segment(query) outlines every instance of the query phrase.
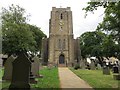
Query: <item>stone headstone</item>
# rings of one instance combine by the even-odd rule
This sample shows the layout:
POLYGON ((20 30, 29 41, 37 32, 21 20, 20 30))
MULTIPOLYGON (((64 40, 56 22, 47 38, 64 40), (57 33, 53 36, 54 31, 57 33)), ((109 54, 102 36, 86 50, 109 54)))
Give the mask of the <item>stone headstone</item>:
POLYGON ((109 67, 105 66, 103 68, 103 74, 106 75, 110 75, 110 71, 109 67))
POLYGON ((81 69, 85 69, 86 68, 85 61, 84 60, 80 60, 80 67, 81 69))
POLYGON ((4 74, 2 78, 4 80, 11 80, 12 78, 12 70, 13 68, 12 63, 15 59, 16 58, 12 55, 9 57, 8 58, 5 63, 4 66, 4 74))
POLYGON ((120 80, 120 67, 120 63, 118 63, 118 71, 119 73, 115 74, 117 73, 113 74, 113 78, 116 80, 120 80))
POLYGON ((29 77, 31 85, 32 84, 37 84, 37 81, 35 79, 36 76, 34 76, 31 69, 32 69, 32 64, 34 60, 32 60, 33 55, 32 54, 28 56, 28 57, 31 62, 30 69, 30 73, 29 77))
POLYGON ((105 58, 103 61, 103 74, 106 75, 110 75, 110 72, 109 63, 108 59, 105 58))
POLYGON ((113 66, 113 73, 119 73, 119 68, 117 66, 113 66))
POLYGON ((95 68, 95 64, 93 60, 91 60, 90 68, 91 70, 95 70, 96 66, 95 68))
POLYGON ((20 55, 14 60, 12 64, 13 66, 12 76, 12 80, 10 85, 9 88, 10 90, 15 89, 25 89, 26 90, 30 88, 29 82, 29 78, 30 70, 31 63, 27 57, 24 53, 20 53, 22 54, 18 54, 20 55))
POLYGON ((40 58, 36 56, 34 57, 33 58, 34 62, 32 64, 31 70, 33 75, 38 78, 43 78, 43 75, 39 74, 40 67, 41 68, 43 68, 39 66, 42 66, 40 60, 40 58))
POLYGON ((32 64, 31 70, 33 75, 37 77, 39 77, 39 69, 40 61, 38 57, 37 56, 33 57, 32 61, 33 59, 34 62, 32 64))
POLYGON ((100 70, 101 68, 101 66, 98 62, 97 67, 97 69, 100 70))

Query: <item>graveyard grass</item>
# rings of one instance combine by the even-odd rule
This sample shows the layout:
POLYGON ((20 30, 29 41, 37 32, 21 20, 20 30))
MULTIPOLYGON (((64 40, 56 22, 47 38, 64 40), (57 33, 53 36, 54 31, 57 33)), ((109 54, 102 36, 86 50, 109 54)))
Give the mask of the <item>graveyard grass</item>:
MULTIPOLYGON (((48 88, 54 90, 52 89, 59 90, 60 86, 60 83, 58 73, 58 68, 53 68, 49 69, 46 67, 45 66, 42 70, 41 69, 39 73, 44 76, 42 77, 44 78, 36 78, 36 80, 38 80, 37 84, 31 84, 31 88, 48 88)), ((0 85, 2 85, 2 88, 8 88, 10 84, 9 82, 5 82, 1 83, 0 81, 0 85)), ((3 74, 2 69, 0 69, 0 79, 1 79, 3 74)))
POLYGON ((45 68, 41 70, 40 69, 40 74, 43 75, 43 78, 37 78, 38 82, 37 84, 32 84, 32 88, 46 88, 50 89, 54 90, 52 89, 59 90, 60 86, 60 83, 58 73, 58 68, 53 67, 53 68, 50 69, 46 67, 47 68, 45 68))
POLYGON ((120 81, 116 80, 113 79, 113 75, 111 71, 111 75, 103 75, 102 70, 88 70, 80 69, 76 70, 72 68, 69 69, 72 71, 78 76, 82 79, 84 80, 91 86, 96 90, 107 90, 105 89, 109 90, 111 87, 111 90, 114 88, 116 88, 116 90, 118 90, 117 88, 119 87, 119 89, 120 90, 120 89, 119 85, 120 87, 120 81))

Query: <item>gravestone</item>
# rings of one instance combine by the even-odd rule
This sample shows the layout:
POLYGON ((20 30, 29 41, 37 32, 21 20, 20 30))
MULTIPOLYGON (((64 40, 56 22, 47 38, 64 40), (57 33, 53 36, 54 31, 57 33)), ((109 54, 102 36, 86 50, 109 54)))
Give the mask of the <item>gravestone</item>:
POLYGON ((110 75, 110 71, 109 67, 105 66, 107 67, 103 67, 103 74, 106 75, 110 75))
POLYGON ((93 60, 91 60, 90 68, 91 70, 95 70, 95 64, 93 60))
POLYGON ((80 60, 80 67, 81 69, 85 69, 86 68, 85 63, 85 61, 84 60, 80 60))
POLYGON ((118 63, 118 71, 119 73, 115 74, 113 74, 114 79, 116 80, 120 80, 120 68, 120 63, 118 63))
POLYGON ((33 76, 32 69, 32 63, 35 61, 32 59, 33 55, 32 55, 29 57, 31 62, 30 69, 30 73, 29 77, 31 85, 32 84, 37 84, 37 81, 35 80, 36 76, 34 74, 33 76))
POLYGON ((113 66, 113 73, 119 73, 118 66, 113 66))
POLYGON ((97 69, 100 70, 101 68, 101 66, 98 62, 97 67, 97 69))
POLYGON ((4 74, 2 78, 4 80, 11 80, 12 78, 12 70, 13 68, 12 63, 15 59, 16 58, 12 55, 9 57, 8 58, 5 63, 4 66, 4 74))
POLYGON ((106 75, 110 75, 110 73, 109 62, 107 61, 106 63, 106 60, 103 60, 103 74, 106 75))
POLYGON ((32 61, 33 59, 34 62, 32 64, 31 70, 33 75, 37 77, 39 77, 39 71, 40 61, 38 57, 37 56, 33 57, 32 61))
POLYGON ((12 78, 11 85, 10 83, 9 89, 11 90, 15 89, 19 89, 22 90, 20 89, 29 90, 30 86, 29 83, 29 79, 30 69, 31 63, 27 57, 24 53, 20 53, 18 57, 13 61, 12 66, 13 64, 12 78))

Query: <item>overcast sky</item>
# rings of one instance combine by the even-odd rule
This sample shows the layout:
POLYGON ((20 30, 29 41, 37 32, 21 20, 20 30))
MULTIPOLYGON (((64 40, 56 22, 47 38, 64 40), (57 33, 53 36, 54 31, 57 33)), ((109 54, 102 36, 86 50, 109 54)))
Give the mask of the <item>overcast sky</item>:
POLYGON ((103 8, 99 8, 94 14, 90 13, 88 13, 88 15, 85 19, 84 17, 85 13, 86 12, 81 9, 87 6, 87 2, 91 0, 0 0, 0 8, 3 7, 7 7, 11 5, 12 4, 19 5, 19 6, 24 8, 26 11, 28 15, 30 12, 31 18, 30 16, 30 21, 29 23, 37 26, 41 28, 44 33, 48 35, 47 36, 49 35, 49 26, 50 12, 52 9, 52 7, 57 7, 59 8, 60 6, 64 8, 69 7, 71 7, 72 12, 73 16, 73 30, 74 36, 75 38, 80 36, 82 34, 87 31, 94 31, 96 28, 99 22, 100 23, 103 19, 103 14, 104 10, 103 8))

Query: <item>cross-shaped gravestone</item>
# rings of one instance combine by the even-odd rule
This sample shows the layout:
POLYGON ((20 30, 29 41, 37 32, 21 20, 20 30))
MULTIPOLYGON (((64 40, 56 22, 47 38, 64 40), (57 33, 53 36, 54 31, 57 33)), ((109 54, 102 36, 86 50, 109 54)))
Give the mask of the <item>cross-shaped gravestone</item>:
POLYGON ((4 74, 2 78, 4 80, 11 80, 12 78, 12 70, 13 68, 12 63, 15 59, 16 58, 12 55, 9 57, 8 58, 5 63, 4 66, 4 74))
POLYGON ((11 85, 10 84, 9 89, 25 89, 26 90, 30 88, 29 81, 30 67, 31 63, 27 57, 24 53, 20 53, 18 57, 14 60, 12 64, 13 64, 12 78, 11 85))

